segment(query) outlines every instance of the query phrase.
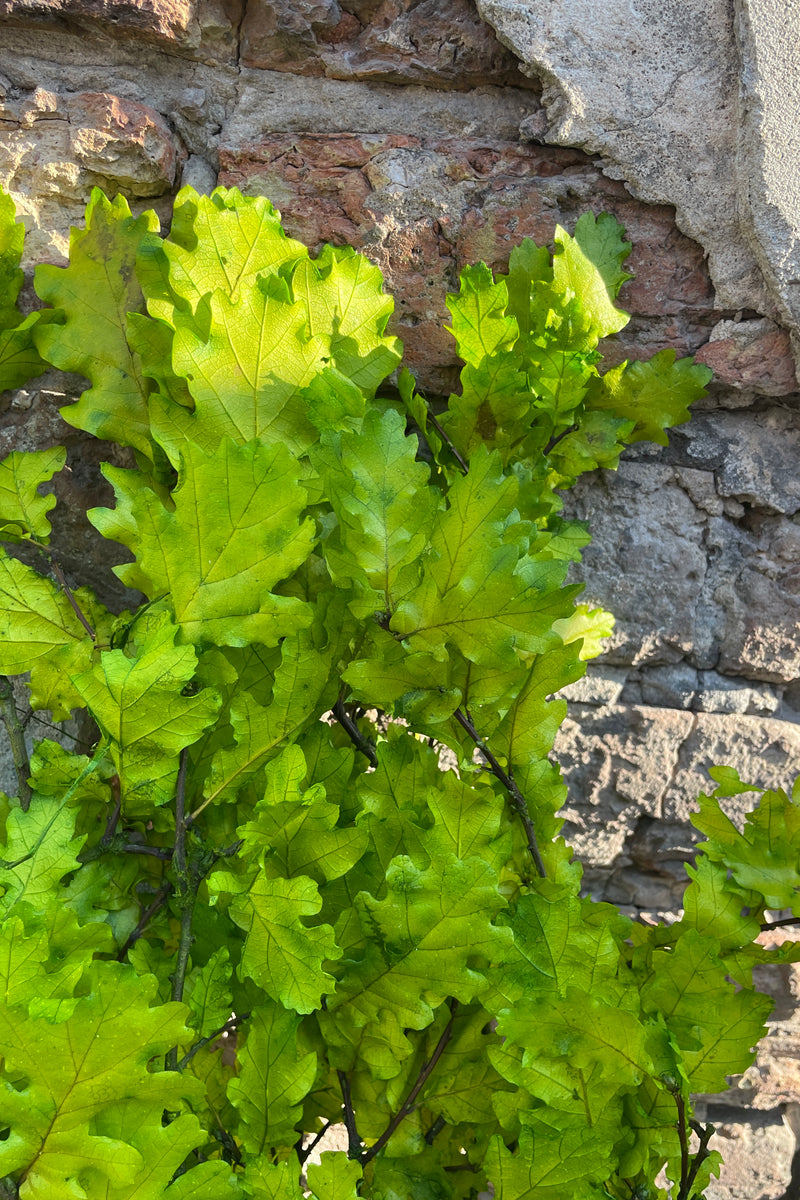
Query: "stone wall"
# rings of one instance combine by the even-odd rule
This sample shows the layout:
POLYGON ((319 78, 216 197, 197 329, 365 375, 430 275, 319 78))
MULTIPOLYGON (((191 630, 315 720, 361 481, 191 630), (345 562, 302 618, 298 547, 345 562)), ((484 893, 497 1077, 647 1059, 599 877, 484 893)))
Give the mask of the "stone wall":
MULTIPOLYGON (((511 247, 525 235, 549 242, 556 221, 571 229, 581 211, 610 211, 624 224, 634 247, 622 300, 632 322, 605 350, 611 362, 671 347, 713 367, 716 380, 692 423, 675 433, 667 450, 643 445, 620 469, 583 483, 570 498, 570 511, 591 521, 594 538, 583 568, 588 597, 615 611, 618 626, 606 653, 578 685, 557 747, 570 786, 569 829, 593 893, 643 915, 676 911, 693 838, 688 816, 710 764, 728 761, 759 785, 788 785, 800 769, 800 412, 794 360, 800 346, 800 185, 797 180, 800 92, 794 0, 441 0, 0 0, 0 181, 13 195, 28 228, 27 263, 63 261, 70 224, 79 222, 92 185, 127 195, 136 211, 153 206, 168 223, 172 197, 183 182, 208 190, 218 182, 268 196, 281 208, 288 231, 310 244, 351 243, 380 265, 397 300, 393 329, 405 342, 408 362, 431 397, 448 393, 458 375, 451 340, 442 330, 444 298, 464 264, 482 259, 504 269, 511 247)), ((795 1133, 800 1132, 800 974, 788 967, 764 980, 778 1002, 758 1064, 723 1097, 708 1100, 729 1163, 710 1200, 767 1200, 800 1195, 795 1133)), ((82 583, 86 554, 75 519, 87 503, 103 502, 95 464, 109 452, 61 422, 57 409, 79 382, 51 373, 25 391, 1 398, 0 452, 65 442, 72 471, 61 479, 56 541, 67 572, 82 583)))

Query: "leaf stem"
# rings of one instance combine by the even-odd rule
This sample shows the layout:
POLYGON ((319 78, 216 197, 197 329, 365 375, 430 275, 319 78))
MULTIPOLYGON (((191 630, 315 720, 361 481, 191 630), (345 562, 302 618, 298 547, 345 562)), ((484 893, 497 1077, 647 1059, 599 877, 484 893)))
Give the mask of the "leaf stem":
POLYGON ((127 937, 117 956, 117 960, 122 962, 128 951, 139 939, 152 918, 163 906, 172 891, 172 885, 168 880, 160 888, 151 904, 143 912, 136 926, 127 937))
POLYGON ((483 755, 492 772, 507 790, 513 807, 516 811, 525 829, 528 849, 537 871, 541 878, 546 878, 546 872, 539 849, 534 826, 526 802, 511 773, 504 770, 481 737, 479 736, 472 723, 459 708, 453 714, 483 755))
MULTIPOLYGON (((172 863, 176 878, 177 901, 180 911, 180 931, 176 969, 172 976, 171 999, 175 1001, 182 1001, 192 942, 192 920, 199 879, 194 880, 187 864, 186 851, 186 838, 187 832, 185 806, 185 789, 188 758, 185 746, 180 753, 180 762, 176 786, 175 809, 176 830, 172 863)), ((174 1046, 167 1054, 165 1064, 166 1070, 178 1070, 178 1047, 174 1046)))
POLYGON ((373 743, 362 734, 356 723, 346 711, 341 695, 333 707, 332 711, 336 719, 345 730, 356 748, 367 758, 373 767, 377 767, 377 755, 373 743))
POLYGON ((24 731, 15 703, 12 684, 8 677, 0 675, 0 718, 4 723, 10 744, 13 763, 18 782, 20 805, 23 812, 28 812, 32 793, 28 780, 30 775, 30 765, 25 742, 24 731))
POLYGON ((457 1005, 457 1001, 452 1001, 450 1018, 429 1060, 424 1063, 415 1082, 397 1113, 375 1143, 364 1152, 361 1163, 365 1165, 380 1152, 404 1119, 413 1112, 416 1100, 434 1070, 452 1035, 457 1005))
POLYGON ((432 411, 427 399, 425 401, 429 419, 439 435, 455 457, 464 475, 467 475, 469 470, 468 465, 432 411))
POLYGON ((337 1074, 343 1099, 345 1121, 348 1137, 348 1159, 361 1161, 362 1141, 357 1130, 349 1080, 346 1074, 342 1070, 337 1070, 337 1074))
POLYGON ((303 1165, 318 1144, 326 1134, 333 1123, 331 1120, 327 1120, 320 1131, 314 1137, 307 1147, 303 1148, 298 1142, 299 1150, 296 1146, 296 1151, 300 1164, 303 1165))
POLYGON ((177 1069, 182 1070, 203 1047, 212 1042, 225 1033, 232 1032, 242 1023, 251 1017, 251 1013, 247 1012, 230 1018, 225 1024, 211 1034, 199 1040, 190 1049, 177 1064, 177 1069))
POLYGON ((684 1101, 678 1090, 673 1092, 677 1109, 677 1126, 680 1145, 681 1170, 678 1200, 687 1200, 688 1193, 687 1191, 689 1175, 689 1142, 684 1101))

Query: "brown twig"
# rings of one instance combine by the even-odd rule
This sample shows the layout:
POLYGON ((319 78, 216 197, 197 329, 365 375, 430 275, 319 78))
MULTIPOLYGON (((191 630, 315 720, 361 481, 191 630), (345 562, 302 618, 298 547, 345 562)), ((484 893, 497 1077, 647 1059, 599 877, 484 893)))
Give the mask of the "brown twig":
POLYGON ((471 722, 460 709, 456 709, 453 715, 478 748, 495 776, 507 790, 513 807, 516 811, 525 829, 528 849, 537 871, 541 878, 546 878, 545 867, 540 853, 533 823, 526 802, 511 773, 505 771, 479 735, 471 722))
POLYGON ((767 931, 776 928, 794 925, 800 925, 800 917, 793 916, 791 917, 763 923, 760 926, 761 931, 767 931))
POLYGON ((708 1149, 708 1143, 716 1131, 715 1125, 709 1124, 704 1127, 695 1121, 690 1121, 690 1126, 699 1139, 700 1145, 694 1157, 693 1163, 686 1182, 686 1190, 679 1193, 678 1200, 692 1200, 692 1189, 700 1167, 711 1152, 708 1149))
POLYGON ((0 716, 5 726, 10 745, 13 763, 18 782, 20 806, 23 812, 28 812, 32 793, 29 783, 30 767, 24 735, 24 730, 17 711, 11 681, 5 676, 0 676, 0 716))
POLYGON ((58 563, 51 555, 51 563, 53 571, 70 604, 78 619, 93 642, 97 639, 95 632, 80 608, 67 582, 62 569, 58 563))
POLYGON ((468 465, 433 413, 426 400, 425 401, 429 419, 439 435, 455 457, 464 475, 467 475, 469 470, 468 465))
POLYGON ((333 707, 332 711, 337 721, 345 730, 356 748, 367 758, 373 767, 377 767, 377 755, 374 745, 362 734, 357 725, 346 711, 342 697, 340 697, 333 707))
POLYGON ((349 1080, 343 1071, 337 1069, 337 1075, 339 1082, 343 1100, 345 1123, 348 1136, 348 1158, 352 1160, 361 1161, 362 1141, 357 1131, 349 1080))
POLYGON ((136 926, 128 936, 117 956, 117 960, 122 962, 127 952, 139 939, 152 918, 165 903, 172 890, 172 885, 168 880, 160 888, 151 904, 143 912, 136 926))
POLYGON ((303 1165, 318 1144, 328 1131, 333 1122, 329 1120, 325 1122, 322 1128, 314 1137, 307 1147, 302 1147, 302 1135, 299 1144, 295 1148, 300 1164, 303 1165))
POLYGON ((423 1065, 417 1079, 397 1113, 375 1143, 364 1152, 361 1163, 365 1165, 380 1152, 404 1119, 413 1112, 416 1100, 433 1072, 452 1035, 457 1002, 453 1001, 451 1007, 451 1016, 430 1058, 423 1065))

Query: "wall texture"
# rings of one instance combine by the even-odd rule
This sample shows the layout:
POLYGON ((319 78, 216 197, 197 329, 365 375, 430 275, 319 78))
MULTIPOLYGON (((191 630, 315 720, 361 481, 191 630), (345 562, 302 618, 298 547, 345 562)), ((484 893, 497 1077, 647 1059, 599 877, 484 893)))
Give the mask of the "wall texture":
MULTIPOLYGON (((450 340, 443 332, 444 298, 464 264, 480 259, 503 269, 512 246, 525 235, 549 242, 556 221, 569 228, 586 209, 614 212, 635 244, 623 302, 633 321, 606 349, 611 362, 671 347, 710 365, 716 374, 708 400, 665 450, 644 446, 619 469, 583 484, 570 501, 572 512, 590 519, 595 539, 583 566, 588 595, 618 615, 615 636, 587 679, 574 686, 558 749, 569 783, 568 828, 594 894, 647 915, 679 909, 683 870, 693 842, 687 815, 712 763, 729 762, 759 785, 787 785, 800 769, 800 408, 794 363, 800 358, 800 55, 797 0, 502 0, 0 0, 0 181, 13 195, 28 228, 27 262, 60 261, 93 185, 125 193, 136 211, 154 206, 165 222, 181 182, 208 190, 218 182, 270 197, 282 211, 287 229, 314 247, 323 241, 354 244, 381 266, 397 301, 394 326, 423 389, 445 396, 458 376, 450 340)), ((788 967, 764 980, 777 999, 769 1036, 755 1068, 709 1105, 728 1165, 710 1200, 769 1200, 800 1195, 800 1012, 800 973, 788 967)), ((61 480, 56 540, 67 572, 81 583, 86 554, 76 517, 102 496, 95 464, 109 453, 60 421, 58 407, 80 382, 52 373, 28 390, 0 398, 0 452, 66 442, 72 471, 61 480)))

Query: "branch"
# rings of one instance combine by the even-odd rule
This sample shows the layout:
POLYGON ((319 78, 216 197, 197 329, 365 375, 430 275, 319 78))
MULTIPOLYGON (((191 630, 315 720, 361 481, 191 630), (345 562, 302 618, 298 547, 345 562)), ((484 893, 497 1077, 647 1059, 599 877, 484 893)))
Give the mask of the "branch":
POLYGON ((172 884, 167 880, 160 888, 152 902, 142 914, 138 923, 128 936, 117 956, 117 960, 122 962, 127 952, 139 939, 152 918, 165 903, 172 890, 172 884))
MULTIPOLYGON (((175 1001, 182 1001, 192 941, 192 920, 198 882, 194 884, 187 866, 186 851, 186 835, 185 790, 188 756, 185 748, 180 751, 180 763, 176 786, 175 810, 176 830, 172 862, 176 877, 178 903, 181 913, 181 924, 176 969, 172 976, 171 998, 175 1001)), ((165 1067, 169 1070, 178 1070, 178 1049, 176 1045, 167 1053, 165 1067)))
POLYGON ((32 793, 28 780, 30 775, 30 767, 24 735, 24 730, 16 708, 11 681, 5 676, 0 676, 0 716, 6 728, 10 744, 13 763, 18 781, 20 805, 23 812, 28 812, 32 793))
POLYGON ((375 748, 371 741, 362 734, 357 725, 346 711, 341 696, 333 707, 332 711, 336 719, 345 730, 353 743, 360 752, 367 757, 373 767, 377 767, 377 756, 375 748))
POLYGON ((59 564, 51 555, 51 563, 53 571, 69 602, 78 619, 92 641, 96 641, 96 636, 95 632, 80 608, 67 582, 63 572, 59 564))
POLYGON ((686 1120, 685 1106, 679 1091, 675 1090, 673 1094, 675 1099, 678 1116, 677 1125, 680 1144, 681 1169, 680 1186, 677 1200, 687 1200, 688 1195, 689 1167, 689 1141, 686 1120))
POLYGON ((362 1142, 357 1131, 349 1081, 345 1073, 337 1069, 337 1075, 342 1093, 346 1127, 348 1135, 348 1158, 352 1160, 361 1161, 361 1154, 362 1142))
POLYGON ((575 423, 565 429, 559 434, 550 438, 542 452, 545 457, 548 456, 558 443, 569 434, 576 431, 578 427, 575 423))
POLYGON ((328 1131, 333 1122, 329 1120, 327 1120, 320 1131, 314 1137, 307 1147, 303 1148, 301 1144, 303 1137, 295 1148, 301 1166, 303 1165, 318 1144, 328 1131))
POLYGON ((700 1167, 710 1153, 708 1146, 709 1141, 716 1131, 715 1127, 712 1123, 704 1127, 697 1122, 692 1120, 689 1125, 698 1137, 700 1142, 698 1150, 694 1157, 693 1165, 687 1179, 685 1194, 682 1190, 677 1200, 691 1200, 692 1188, 700 1167))
POLYGON ((433 413, 427 400, 425 400, 429 420, 436 430, 439 435, 455 457, 464 475, 468 474, 468 465, 433 413))
POLYGON ((240 1015, 233 1016, 222 1026, 211 1034, 199 1040, 190 1049, 177 1064, 177 1068, 180 1072, 189 1063, 199 1050, 225 1033, 233 1032, 240 1024, 250 1018, 252 1013, 248 1012, 240 1015))
POLYGON ((375 1143, 366 1150, 362 1158, 362 1164, 365 1165, 380 1152, 404 1119, 414 1110, 416 1100, 436 1066, 452 1035, 457 1002, 453 1001, 451 1007, 451 1016, 429 1060, 423 1064, 417 1079, 398 1112, 375 1143))
POLYGON ((460 709, 456 709, 453 715, 481 752, 495 777, 501 782, 508 792, 512 804, 523 824, 526 834, 528 849, 539 876, 545 879, 546 873, 539 849, 534 826, 525 800, 511 774, 505 771, 485 743, 480 737, 471 722, 460 709))
POLYGON ((800 917, 793 916, 791 917, 762 923, 760 926, 761 931, 767 931, 776 928, 794 925, 800 925, 800 917))

